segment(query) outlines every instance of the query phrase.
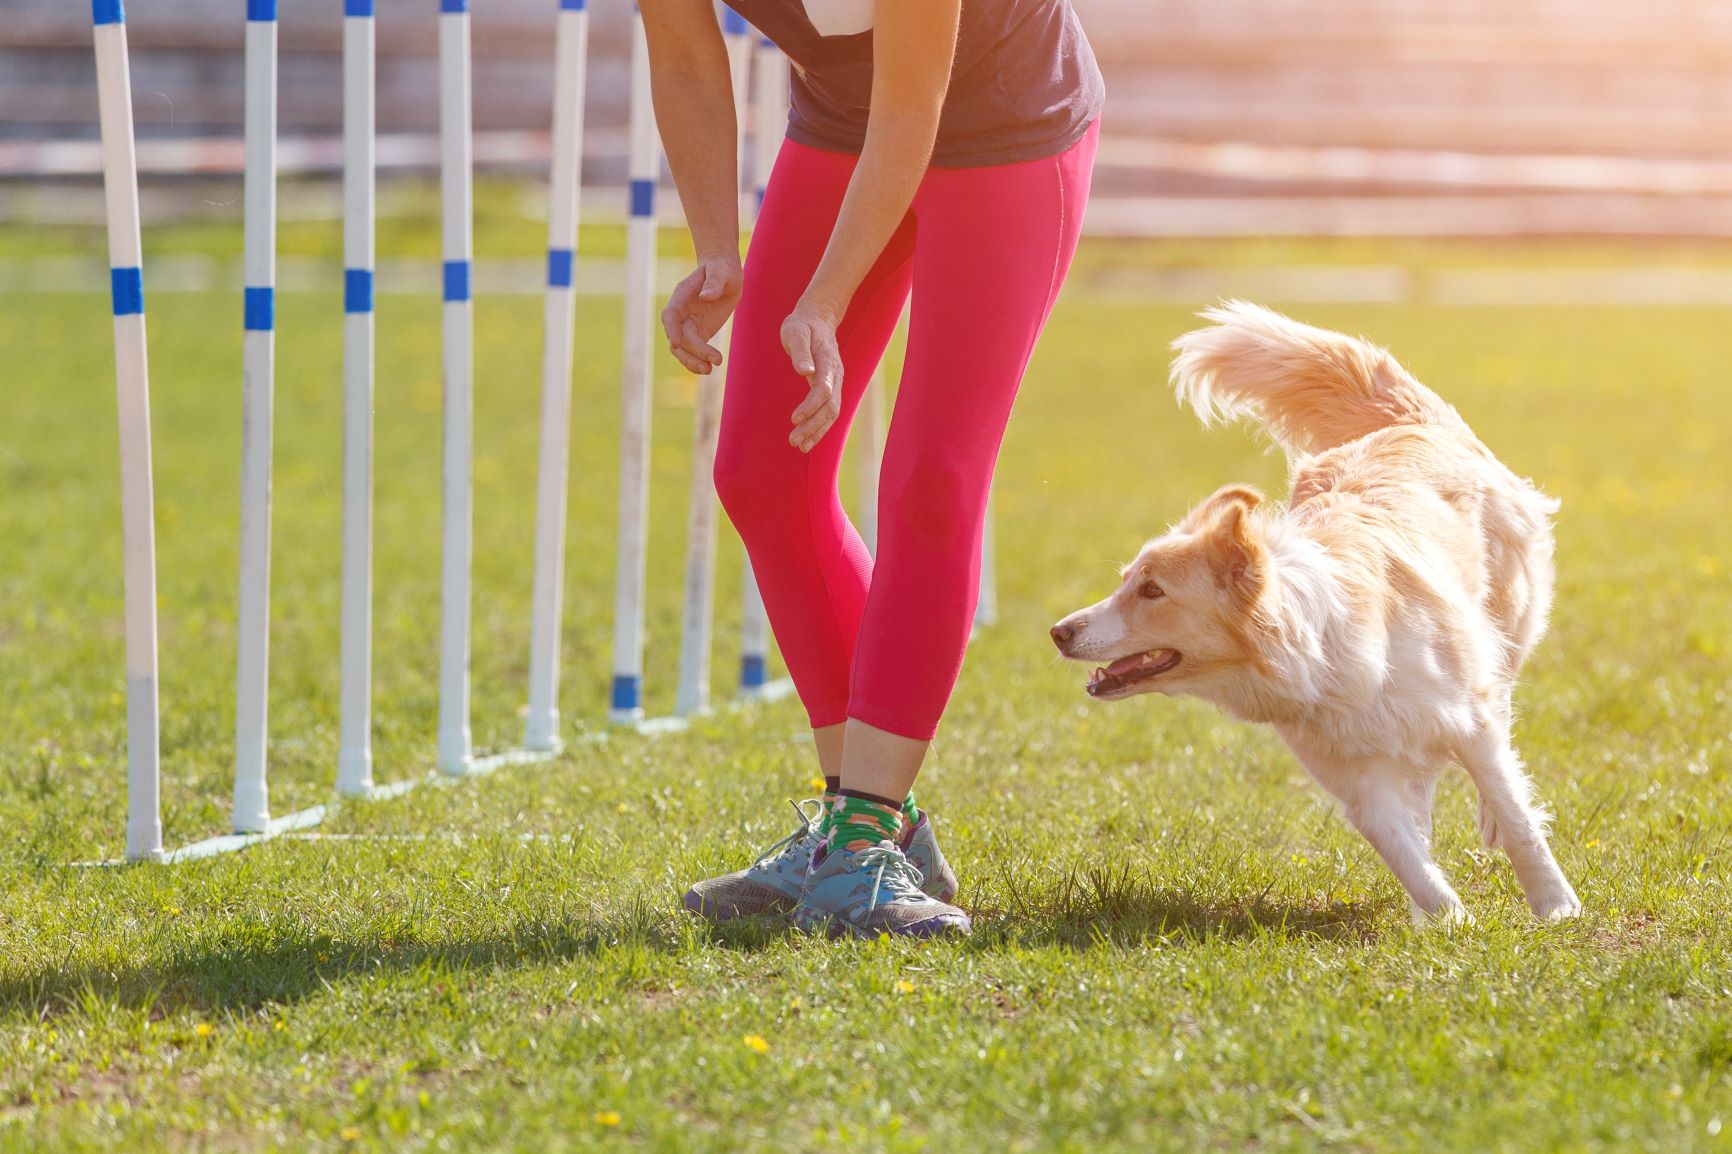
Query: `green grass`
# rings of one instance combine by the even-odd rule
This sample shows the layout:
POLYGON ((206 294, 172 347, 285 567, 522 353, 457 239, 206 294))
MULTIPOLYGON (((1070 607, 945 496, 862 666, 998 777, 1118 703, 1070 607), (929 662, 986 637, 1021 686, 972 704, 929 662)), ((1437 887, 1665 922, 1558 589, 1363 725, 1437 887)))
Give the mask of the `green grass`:
MULTIPOLYGON (((1304 318, 1375 335, 1448 396, 1505 458, 1562 499, 1558 611, 1523 690, 1519 741, 1556 816, 1555 847, 1589 914, 1570 927, 1532 925, 1505 860, 1474 845, 1471 791, 1458 774, 1441 794, 1439 858, 1479 921, 1454 935, 1413 931, 1398 885, 1268 733, 1161 698, 1098 708, 1046 644, 1044 626, 1109 587, 1117 561, 1217 484, 1241 478, 1281 490, 1281 463, 1240 431, 1203 432, 1166 395, 1165 343, 1190 323, 1185 312, 1090 295, 1084 278, 1062 302, 1024 387, 997 489, 1003 622, 975 643, 920 796, 937 813, 978 931, 963 944, 824 944, 760 929, 707 932, 677 912, 680 888, 781 834, 813 771, 797 705, 720 716, 681 736, 580 746, 554 764, 341 811, 330 830, 405 837, 278 843, 188 867, 87 870, 68 863, 118 853, 124 824, 118 489, 109 321, 100 295, 0 297, 0 917, 0 1146, 17 1149, 1028 1150, 1716 1150, 1732 1140, 1732 942, 1726 866, 1732 795, 1726 704, 1732 685, 1732 540, 1724 435, 1732 425, 1732 323, 1712 309, 1299 308, 1304 318)), ((165 826, 172 845, 223 831, 230 785, 240 382, 236 299, 162 294, 150 298, 161 581, 165 826)), ((327 798, 335 760, 341 361, 333 297, 289 296, 280 303, 273 660, 273 808, 280 813, 327 798)), ((437 305, 393 296, 380 306, 376 734, 381 780, 419 774, 431 763, 436 690, 438 381, 437 305)), ((524 297, 478 304, 475 727, 482 746, 513 742, 525 683, 540 304, 524 297)), ((585 300, 577 381, 564 706, 572 727, 600 727, 608 663, 619 351, 617 301, 585 300)), ((657 379, 651 707, 670 706, 691 386, 666 362, 657 379)), ((725 540, 716 674, 725 686, 734 667, 738 547, 725 540)), ((1475 264, 1493 250, 1354 246, 1340 258, 1475 264)), ((1084 264, 1209 261, 1194 244, 1088 250, 1084 264)), ((1554 247, 1511 259, 1599 264, 1610 250, 1554 247)), ((533 252, 535 225, 500 216, 498 247, 533 252)), ((1327 247, 1262 245, 1262 259, 1315 263, 1327 247)), ((191 251, 214 228, 156 235, 155 251, 191 251)), ((0 252, 47 252, 51 240, 10 230, 0 252)))

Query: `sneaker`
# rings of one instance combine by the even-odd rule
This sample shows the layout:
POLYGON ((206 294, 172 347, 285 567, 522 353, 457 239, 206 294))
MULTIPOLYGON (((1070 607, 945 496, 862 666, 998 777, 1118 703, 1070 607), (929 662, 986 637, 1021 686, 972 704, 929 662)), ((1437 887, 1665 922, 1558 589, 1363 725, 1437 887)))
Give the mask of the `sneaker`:
POLYGON ((785 916, 794 910, 801 899, 810 861, 821 840, 819 829, 823 805, 818 798, 792 804, 799 816, 800 826, 765 850, 748 868, 697 883, 683 896, 687 910, 715 921, 727 921, 743 917, 785 916))
POLYGON ((898 845, 888 840, 859 850, 839 850, 813 858, 807 878, 804 897, 794 912, 794 925, 804 930, 838 936, 850 932, 869 938, 885 933, 926 938, 949 932, 969 933, 970 919, 965 912, 922 891, 923 875, 898 845))
POLYGON ((957 895, 959 888, 958 880, 938 844, 929 814, 922 810, 918 822, 904 832, 899 841, 900 847, 910 862, 922 875, 921 889, 929 896, 941 902, 951 902, 957 895))

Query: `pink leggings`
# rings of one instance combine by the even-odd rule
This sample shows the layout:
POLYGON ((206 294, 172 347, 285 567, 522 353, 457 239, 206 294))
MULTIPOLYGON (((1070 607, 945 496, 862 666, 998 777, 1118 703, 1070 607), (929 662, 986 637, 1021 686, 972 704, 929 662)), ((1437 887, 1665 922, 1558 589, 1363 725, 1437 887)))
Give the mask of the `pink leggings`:
POLYGON ((779 328, 808 284, 830 237, 856 158, 788 141, 778 157, 747 256, 742 296, 735 314, 715 476, 720 497, 749 553, 775 635, 813 728, 837 724, 850 717, 907 738, 931 739, 959 674, 977 600, 982 528, 993 469, 1020 381, 1075 253, 1099 131, 1093 126, 1085 138, 1057 157, 996 167, 928 170, 909 213, 856 293, 837 333, 845 368, 840 418, 808 455, 789 445, 790 414, 809 391, 780 345, 779 328), (837 480, 848 428, 912 289, 906 360, 882 459, 877 564, 840 504, 837 480))

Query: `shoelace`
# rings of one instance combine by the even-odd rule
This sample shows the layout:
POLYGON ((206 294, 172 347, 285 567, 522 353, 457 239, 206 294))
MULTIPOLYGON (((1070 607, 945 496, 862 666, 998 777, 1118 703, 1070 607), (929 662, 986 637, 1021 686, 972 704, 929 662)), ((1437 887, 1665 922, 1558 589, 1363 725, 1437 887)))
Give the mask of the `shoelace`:
POLYGON ((815 798, 809 798, 802 801, 789 800, 789 804, 796 810, 801 822, 800 827, 765 849, 752 863, 753 869, 796 849, 800 843, 812 835, 818 827, 818 821, 822 814, 822 800, 815 798), (807 806, 814 807, 808 812, 807 806))
POLYGON ((857 851, 855 861, 858 867, 875 870, 872 900, 867 911, 868 916, 877 908, 881 888, 887 884, 897 897, 924 897, 920 888, 925 876, 895 844, 889 841, 883 841, 876 845, 857 851))

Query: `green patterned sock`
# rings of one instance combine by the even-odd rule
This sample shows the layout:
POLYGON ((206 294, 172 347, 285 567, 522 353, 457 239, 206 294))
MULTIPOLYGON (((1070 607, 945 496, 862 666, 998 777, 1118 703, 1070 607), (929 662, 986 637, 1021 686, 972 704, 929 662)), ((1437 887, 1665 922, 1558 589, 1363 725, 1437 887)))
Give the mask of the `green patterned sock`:
POLYGON ((825 852, 862 849, 887 841, 896 842, 900 836, 903 814, 899 807, 879 800, 843 792, 831 804, 826 821, 825 852))
POLYGON ((921 812, 916 803, 914 791, 910 790, 901 805, 901 811, 909 829, 920 821, 921 812))

